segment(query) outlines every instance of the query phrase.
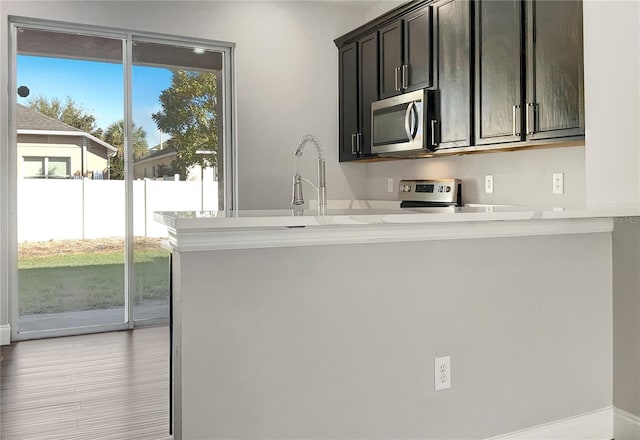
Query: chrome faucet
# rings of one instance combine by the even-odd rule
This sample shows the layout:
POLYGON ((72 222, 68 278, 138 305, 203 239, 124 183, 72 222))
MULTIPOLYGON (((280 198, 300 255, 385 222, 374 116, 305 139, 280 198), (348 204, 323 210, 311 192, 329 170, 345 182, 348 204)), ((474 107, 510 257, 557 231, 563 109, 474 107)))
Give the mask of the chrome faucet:
POLYGON ((305 181, 313 186, 317 190, 318 196, 318 211, 319 215, 324 215, 327 209, 326 194, 327 189, 326 184, 325 165, 324 152, 316 137, 312 135, 305 135, 301 140, 295 152, 295 170, 293 178, 293 186, 292 205, 299 206, 304 204, 302 189, 302 182, 305 181), (298 160, 302 155, 304 146, 309 142, 313 143, 318 153, 318 185, 316 186, 310 181, 301 177, 298 166, 298 160))

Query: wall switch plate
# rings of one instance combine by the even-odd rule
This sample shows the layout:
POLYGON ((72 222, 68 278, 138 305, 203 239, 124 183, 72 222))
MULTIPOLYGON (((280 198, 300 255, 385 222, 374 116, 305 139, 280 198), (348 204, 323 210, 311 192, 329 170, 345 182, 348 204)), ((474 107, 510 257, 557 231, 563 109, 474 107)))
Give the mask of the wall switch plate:
POLYGON ((435 391, 437 391, 451 388, 451 365, 450 356, 446 356, 444 357, 438 357, 434 359, 434 385, 435 391))
POLYGON ((564 174, 562 173, 553 173, 553 194, 564 194, 564 174))
POLYGON ((493 175, 485 175, 485 193, 493 193, 494 187, 493 175))
POLYGON ((394 187, 393 178, 388 178, 387 181, 387 190, 389 193, 393 193, 394 191, 394 187))

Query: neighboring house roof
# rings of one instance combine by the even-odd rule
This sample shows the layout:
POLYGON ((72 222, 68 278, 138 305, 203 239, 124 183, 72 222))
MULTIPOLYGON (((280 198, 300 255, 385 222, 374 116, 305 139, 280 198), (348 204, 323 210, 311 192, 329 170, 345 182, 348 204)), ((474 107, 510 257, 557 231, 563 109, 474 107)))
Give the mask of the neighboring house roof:
POLYGON ((162 158, 168 158, 172 157, 176 155, 176 150, 172 147, 167 147, 163 149, 155 151, 148 155, 140 159, 135 161, 135 164, 139 164, 162 158))
POLYGON ((113 156, 117 152, 117 148, 105 142, 100 139, 77 128, 69 125, 22 105, 17 104, 17 110, 16 125, 18 134, 30 134, 56 136, 82 136, 106 148, 111 151, 113 156))
POLYGON ((37 111, 17 103, 17 116, 16 121, 18 130, 34 130, 57 131, 64 131, 78 133, 82 133, 82 130, 79 129, 64 123, 58 120, 45 115, 37 111))

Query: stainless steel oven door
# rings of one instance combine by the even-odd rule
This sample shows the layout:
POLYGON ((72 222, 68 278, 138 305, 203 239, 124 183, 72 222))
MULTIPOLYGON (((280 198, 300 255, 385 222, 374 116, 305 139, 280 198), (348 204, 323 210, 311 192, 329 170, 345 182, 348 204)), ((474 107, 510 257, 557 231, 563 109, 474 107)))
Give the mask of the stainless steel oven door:
POLYGON ((372 103, 371 119, 372 123, 372 143, 371 150, 374 154, 398 152, 416 150, 421 150, 425 149, 424 122, 424 113, 425 93, 424 89, 383 100, 372 103))

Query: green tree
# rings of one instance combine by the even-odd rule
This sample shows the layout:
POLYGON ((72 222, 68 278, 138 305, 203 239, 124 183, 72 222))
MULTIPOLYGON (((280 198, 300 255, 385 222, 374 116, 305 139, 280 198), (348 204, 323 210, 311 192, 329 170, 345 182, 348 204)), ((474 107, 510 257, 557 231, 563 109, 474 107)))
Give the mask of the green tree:
MULTIPOLYGON (((115 180, 124 180, 124 119, 111 124, 104 133, 104 141, 117 148, 117 154, 111 159, 110 168, 110 179, 115 180)), ((138 160, 144 157, 148 154, 148 145, 146 141, 146 133, 144 129, 135 125, 135 122, 133 125, 133 156, 134 160, 138 160)))
POLYGON ((69 97, 66 98, 66 102, 62 103, 58 98, 49 99, 42 95, 30 99, 27 103, 28 107, 50 117, 58 120, 76 128, 100 138, 102 137, 102 129, 95 127, 95 117, 89 111, 69 97))
POLYGON ((218 157, 218 142, 216 126, 216 74, 212 72, 174 70, 170 87, 164 90, 159 97, 162 108, 159 112, 153 114, 152 117, 159 129, 163 132, 169 134, 172 138, 167 142, 176 150, 176 156, 171 166, 179 172, 184 180, 189 167, 196 165, 203 167, 216 166, 218 157), (214 154, 196 154, 200 150, 209 150, 214 154))

